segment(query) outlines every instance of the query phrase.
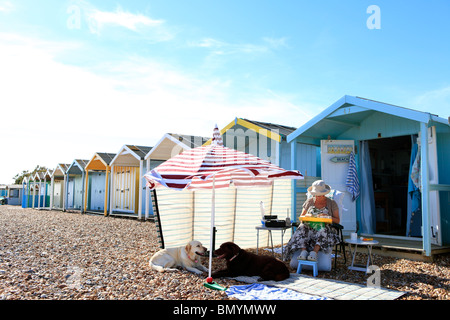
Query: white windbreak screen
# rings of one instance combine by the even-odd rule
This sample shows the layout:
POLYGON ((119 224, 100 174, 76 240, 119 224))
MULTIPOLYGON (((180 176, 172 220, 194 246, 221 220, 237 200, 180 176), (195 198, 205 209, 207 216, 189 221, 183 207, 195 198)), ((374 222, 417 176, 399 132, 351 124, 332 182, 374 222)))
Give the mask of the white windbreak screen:
MULTIPOLYGON (((266 215, 277 215, 279 219, 285 219, 291 204, 291 180, 276 180, 272 186, 245 188, 235 188, 219 189, 215 191, 215 225, 217 230, 216 237, 216 249, 222 242, 233 241, 242 248, 257 248, 257 232, 255 227, 261 224, 260 202, 264 201, 266 215)), ((208 190, 188 191, 190 190, 179 191, 162 188, 158 188, 157 193, 160 221, 164 242, 166 248, 185 245, 192 240, 199 240, 205 247, 209 247, 211 230, 211 205, 212 191, 208 190)), ((270 240, 267 231, 259 231, 259 247, 264 247, 270 245, 270 240)), ((274 245, 281 245, 281 236, 277 230, 273 234, 274 245)), ((285 244, 289 239, 291 232, 287 231, 284 240, 285 244)))

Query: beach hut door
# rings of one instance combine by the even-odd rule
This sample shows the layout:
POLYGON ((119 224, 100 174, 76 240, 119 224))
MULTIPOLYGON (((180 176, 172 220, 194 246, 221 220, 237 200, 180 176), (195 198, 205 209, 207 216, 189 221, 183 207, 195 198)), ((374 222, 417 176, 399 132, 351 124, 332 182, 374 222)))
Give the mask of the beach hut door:
POLYGON ((351 196, 347 191, 346 182, 349 165, 348 158, 351 151, 354 151, 354 140, 321 140, 321 178, 334 190, 342 191, 345 195, 339 208, 340 220, 346 232, 351 232, 356 231, 356 205, 351 196))
POLYGON ((73 208, 74 204, 74 186, 75 184, 73 178, 70 178, 68 182, 68 187, 67 198, 68 202, 67 207, 69 208, 73 208))

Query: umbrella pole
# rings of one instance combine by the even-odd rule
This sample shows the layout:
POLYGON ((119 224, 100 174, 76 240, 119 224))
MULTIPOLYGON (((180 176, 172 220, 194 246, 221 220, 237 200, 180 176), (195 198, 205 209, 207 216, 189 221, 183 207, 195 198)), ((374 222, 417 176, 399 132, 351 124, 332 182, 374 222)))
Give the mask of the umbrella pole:
POLYGON ((210 289, 225 291, 226 289, 227 288, 223 287, 215 282, 213 280, 211 276, 212 262, 212 258, 214 249, 215 227, 215 175, 213 175, 212 201, 211 216, 210 242, 209 259, 209 264, 208 277, 206 283, 204 283, 204 286, 210 289))
POLYGON ((207 276, 211 277, 212 262, 212 258, 214 247, 213 249, 214 243, 214 239, 213 239, 215 235, 214 233, 215 221, 215 175, 213 175, 213 183, 212 194, 212 198, 211 203, 212 201, 211 214, 211 219, 210 238, 210 243, 209 262, 209 275, 207 276))

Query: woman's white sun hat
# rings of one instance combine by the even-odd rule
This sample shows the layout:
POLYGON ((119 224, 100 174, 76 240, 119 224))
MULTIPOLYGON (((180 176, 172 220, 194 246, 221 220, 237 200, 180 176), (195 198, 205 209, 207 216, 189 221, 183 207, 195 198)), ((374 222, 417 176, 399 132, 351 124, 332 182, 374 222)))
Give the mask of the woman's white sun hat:
POLYGON ((324 182, 323 180, 317 180, 312 183, 312 186, 309 187, 308 190, 309 193, 314 196, 319 196, 328 194, 331 190, 331 187, 324 182))

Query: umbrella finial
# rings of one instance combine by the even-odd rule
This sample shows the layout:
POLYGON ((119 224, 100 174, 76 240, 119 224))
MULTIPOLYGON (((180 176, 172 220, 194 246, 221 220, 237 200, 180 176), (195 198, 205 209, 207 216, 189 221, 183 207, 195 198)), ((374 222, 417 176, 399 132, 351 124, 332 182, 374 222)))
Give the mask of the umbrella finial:
POLYGON ((217 124, 216 124, 213 132, 212 143, 210 144, 218 146, 223 146, 223 141, 219 130, 217 124))

